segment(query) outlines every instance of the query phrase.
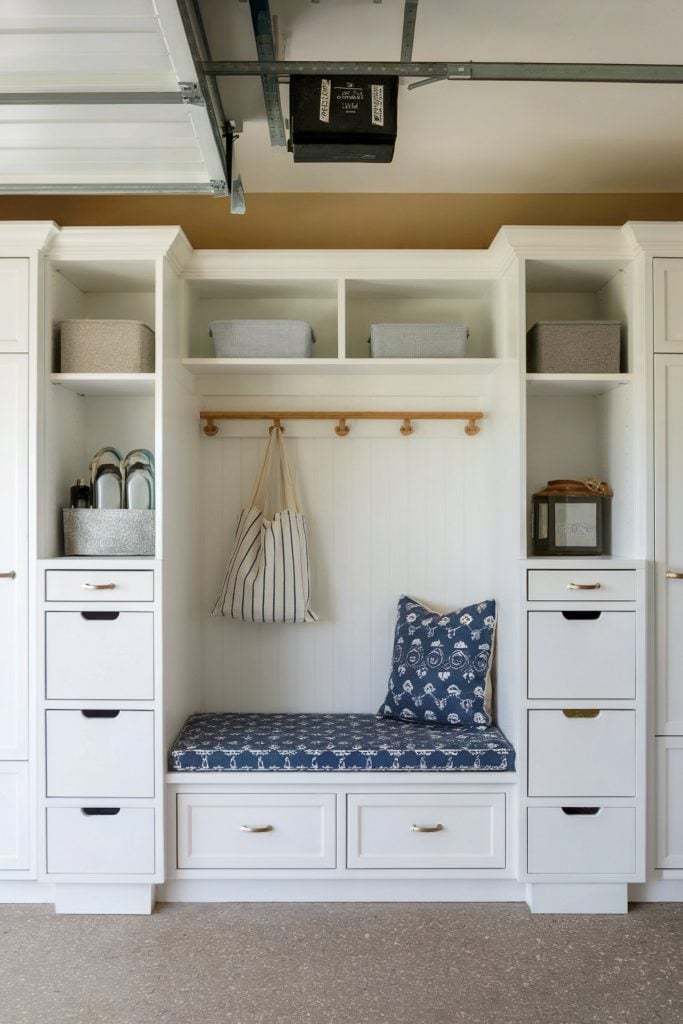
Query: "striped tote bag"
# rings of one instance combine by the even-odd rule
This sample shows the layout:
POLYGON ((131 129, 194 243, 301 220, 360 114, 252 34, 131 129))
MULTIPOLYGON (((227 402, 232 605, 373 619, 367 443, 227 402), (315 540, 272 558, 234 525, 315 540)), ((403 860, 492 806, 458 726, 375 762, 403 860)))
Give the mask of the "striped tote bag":
POLYGON ((233 547, 220 594, 212 612, 213 616, 224 615, 240 621, 266 623, 300 623, 317 621, 317 617, 310 607, 310 579, 308 541, 305 521, 291 473, 280 428, 272 428, 263 460, 247 506, 240 513, 233 547))

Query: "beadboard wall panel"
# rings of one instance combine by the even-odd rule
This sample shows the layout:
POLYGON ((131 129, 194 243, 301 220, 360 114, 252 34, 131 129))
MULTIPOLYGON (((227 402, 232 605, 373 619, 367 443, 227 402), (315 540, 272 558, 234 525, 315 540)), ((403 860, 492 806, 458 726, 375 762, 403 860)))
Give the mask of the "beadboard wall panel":
POLYGON ((409 438, 398 436, 396 424, 353 425, 353 435, 342 439, 330 435, 331 426, 301 424, 307 436, 287 436, 287 446, 307 515, 311 541, 313 607, 320 617, 319 623, 300 625, 257 625, 209 616, 219 591, 240 508, 248 497, 266 441, 261 437, 224 435, 203 444, 204 587, 202 598, 204 657, 201 707, 207 710, 259 711, 374 712, 384 695, 389 674, 396 601, 405 592, 440 607, 454 607, 489 597, 485 581, 490 578, 484 520, 486 471, 485 438, 466 438, 460 425, 419 424, 419 433, 409 438))

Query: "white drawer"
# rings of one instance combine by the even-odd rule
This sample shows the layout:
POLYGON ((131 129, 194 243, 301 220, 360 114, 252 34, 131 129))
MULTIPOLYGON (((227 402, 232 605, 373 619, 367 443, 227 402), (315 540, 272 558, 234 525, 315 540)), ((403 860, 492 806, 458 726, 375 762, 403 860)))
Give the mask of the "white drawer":
POLYGON ((0 871, 10 871, 27 870, 30 866, 29 818, 30 801, 29 796, 29 767, 27 762, 0 762, 0 871))
POLYGON ((406 794, 348 795, 348 868, 503 868, 505 864, 505 794, 470 793, 466 794, 406 794))
POLYGON ((528 599, 549 601, 560 600, 564 602, 583 601, 635 601, 637 596, 637 579, 635 570, 605 570, 597 568, 589 570, 529 570, 527 574, 528 599))
POLYGON ((54 874, 153 874, 155 869, 154 810, 150 808, 49 807, 47 811, 47 872, 54 874))
POLYGON ((121 612, 110 610, 90 610, 77 612, 46 612, 46 695, 48 699, 109 700, 154 699, 154 612, 121 612))
POLYGON ((154 597, 154 571, 148 570, 46 570, 46 597, 47 601, 102 602, 152 601, 154 597))
POLYGON ((111 711, 89 709, 81 710, 50 710, 46 712, 46 747, 47 797, 133 797, 142 798, 154 796, 154 713, 150 711, 111 711))
POLYGON ((635 612, 619 612, 576 610, 531 612, 528 616, 528 694, 530 698, 603 700, 608 699, 631 699, 635 697, 636 663, 635 612))
POLYGON ((586 797, 635 795, 635 712, 628 710, 601 710, 597 713, 556 710, 531 710, 528 716, 528 791, 530 796, 565 796, 586 797))
POLYGON ((620 807, 579 808, 571 807, 529 807, 528 812, 528 873, 533 874, 633 874, 636 869, 635 843, 636 831, 635 809, 620 807))
POLYGON ((334 868, 336 863, 336 798, 334 794, 260 794, 177 794, 177 843, 178 867, 187 869, 334 868))

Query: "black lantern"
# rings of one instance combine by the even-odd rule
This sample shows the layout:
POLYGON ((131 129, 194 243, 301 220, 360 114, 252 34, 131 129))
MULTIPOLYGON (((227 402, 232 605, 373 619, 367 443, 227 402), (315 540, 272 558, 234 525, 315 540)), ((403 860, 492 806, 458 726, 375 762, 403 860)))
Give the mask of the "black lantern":
POLYGON ((586 481, 564 480, 550 480, 547 487, 532 496, 532 547, 534 555, 602 555, 609 551, 611 489, 606 483, 592 479, 586 481))

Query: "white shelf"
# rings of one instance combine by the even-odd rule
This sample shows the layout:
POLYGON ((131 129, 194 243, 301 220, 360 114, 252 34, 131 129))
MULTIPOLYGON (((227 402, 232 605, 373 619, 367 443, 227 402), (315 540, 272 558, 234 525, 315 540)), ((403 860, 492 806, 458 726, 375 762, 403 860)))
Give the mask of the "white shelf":
POLYGON ((82 395, 105 396, 131 396, 154 395, 155 373, 129 373, 113 374, 99 373, 89 374, 53 373, 48 377, 51 383, 59 385, 82 395))
POLYGON ((388 359, 354 358, 342 359, 328 358, 292 359, 250 359, 190 358, 183 360, 183 365, 191 374, 204 376, 234 374, 281 373, 345 373, 408 374, 413 375, 451 373, 458 375, 491 375, 500 364, 500 360, 494 358, 472 359, 463 358, 443 359, 388 359))
POLYGON ((633 375, 628 373, 604 374, 556 374, 530 373, 526 376, 528 395, 599 395, 615 388, 630 383, 633 379, 633 375))

